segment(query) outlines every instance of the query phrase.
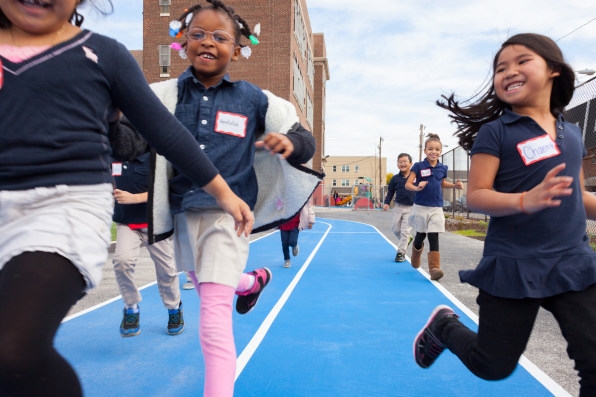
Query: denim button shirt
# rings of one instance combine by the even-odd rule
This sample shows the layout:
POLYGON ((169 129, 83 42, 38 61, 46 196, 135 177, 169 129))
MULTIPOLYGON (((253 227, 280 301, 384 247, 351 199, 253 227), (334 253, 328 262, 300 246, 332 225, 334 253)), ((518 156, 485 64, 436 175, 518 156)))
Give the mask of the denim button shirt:
MULTIPOLYGON (((245 81, 232 82, 227 74, 216 86, 205 88, 188 69, 178 78, 178 99, 175 115, 193 135, 207 156, 212 161, 235 194, 241 198, 253 209, 256 202, 258 189, 253 163, 256 139, 263 133, 268 101, 261 89, 245 81)), ((178 213, 190 209, 218 208, 215 199, 183 175, 179 173, 170 180, 170 196, 172 213, 178 213)))

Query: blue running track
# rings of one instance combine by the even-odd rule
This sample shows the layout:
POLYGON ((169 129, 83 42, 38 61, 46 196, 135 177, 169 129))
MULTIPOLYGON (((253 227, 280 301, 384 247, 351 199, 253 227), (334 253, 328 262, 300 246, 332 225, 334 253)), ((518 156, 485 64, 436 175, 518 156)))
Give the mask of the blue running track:
MULTIPOLYGON (((437 283, 430 281, 424 272, 413 269, 408 262, 396 263, 386 254, 395 248, 376 228, 362 223, 318 218, 313 229, 301 232, 299 237, 300 255, 292 258, 292 268, 283 269, 279 232, 273 232, 252 242, 247 270, 267 266, 273 271, 273 278, 254 310, 246 315, 234 314, 235 337, 238 359, 235 396, 293 396, 315 397, 352 396, 533 396, 570 396, 562 388, 524 358, 512 376, 502 381, 484 381, 473 376, 450 351, 445 351, 430 369, 419 369, 412 357, 412 340, 437 304, 447 304, 455 308, 464 323, 475 329, 474 315, 437 283)), ((122 304, 119 297, 70 317, 61 325, 56 341, 57 348, 74 366, 80 376, 86 397, 133 396, 202 396, 203 364, 198 338, 198 297, 194 291, 182 291, 186 329, 176 337, 166 335, 167 311, 163 308, 155 283, 144 287, 141 308, 141 335, 125 339, 119 335, 118 325, 122 315, 122 304)))

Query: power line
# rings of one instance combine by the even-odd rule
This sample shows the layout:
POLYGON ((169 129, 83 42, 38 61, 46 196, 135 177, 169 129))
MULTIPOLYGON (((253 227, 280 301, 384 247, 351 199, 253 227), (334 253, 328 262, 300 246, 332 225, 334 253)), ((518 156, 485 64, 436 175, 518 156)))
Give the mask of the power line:
POLYGON ((575 29, 563 36, 556 40, 557 41, 558 41, 566 37, 580 29, 590 23, 596 20, 596 18, 594 18, 587 22, 575 29))

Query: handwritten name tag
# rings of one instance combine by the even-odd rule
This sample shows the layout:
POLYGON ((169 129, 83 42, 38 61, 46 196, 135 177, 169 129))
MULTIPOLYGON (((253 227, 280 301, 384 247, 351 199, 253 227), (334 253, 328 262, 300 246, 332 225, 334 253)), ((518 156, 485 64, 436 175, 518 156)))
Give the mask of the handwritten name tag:
POLYGON ((526 166, 527 166, 545 159, 559 155, 560 151, 555 143, 549 135, 546 134, 542 136, 521 142, 516 146, 526 166))
POLYGON ((246 131, 248 119, 246 116, 220 111, 218 111, 216 116, 215 129, 216 132, 235 136, 244 138, 246 135, 246 131))
POLYGON ((432 173, 430 169, 423 169, 419 172, 421 173, 421 177, 430 177, 432 173))

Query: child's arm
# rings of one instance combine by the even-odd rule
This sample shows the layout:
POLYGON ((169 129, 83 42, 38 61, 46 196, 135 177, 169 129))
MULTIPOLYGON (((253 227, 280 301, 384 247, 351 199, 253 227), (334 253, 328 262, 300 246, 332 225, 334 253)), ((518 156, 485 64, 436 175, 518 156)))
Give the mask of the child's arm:
POLYGON ((555 197, 569 196, 572 192, 570 185, 574 178, 566 176, 556 176, 565 168, 565 164, 560 164, 549 171, 541 183, 529 191, 521 193, 503 193, 493 190, 494 181, 500 162, 499 157, 479 152, 471 157, 470 170, 468 182, 467 203, 469 210, 482 213, 492 216, 505 216, 523 213, 532 213, 547 208, 559 206, 561 201, 555 197))
POLYGON ((407 190, 414 191, 418 191, 420 190, 418 186, 414 185, 414 182, 416 178, 416 174, 414 172, 410 172, 409 176, 406 182, 405 187, 407 190))
POLYGON ((120 189, 114 189, 114 197, 118 204, 137 204, 147 202, 148 198, 148 193, 146 192, 134 194, 120 189))
POLYGON ((460 190, 463 189, 463 183, 458 179, 455 183, 449 182, 445 179, 443 179, 442 182, 442 188, 455 188, 460 190))
POLYGON ((258 148, 264 147, 273 154, 278 153, 289 162, 293 164, 303 164, 308 162, 314 154, 316 147, 316 142, 311 132, 307 130, 297 122, 286 134, 275 132, 267 133, 262 140, 255 143, 258 148))

